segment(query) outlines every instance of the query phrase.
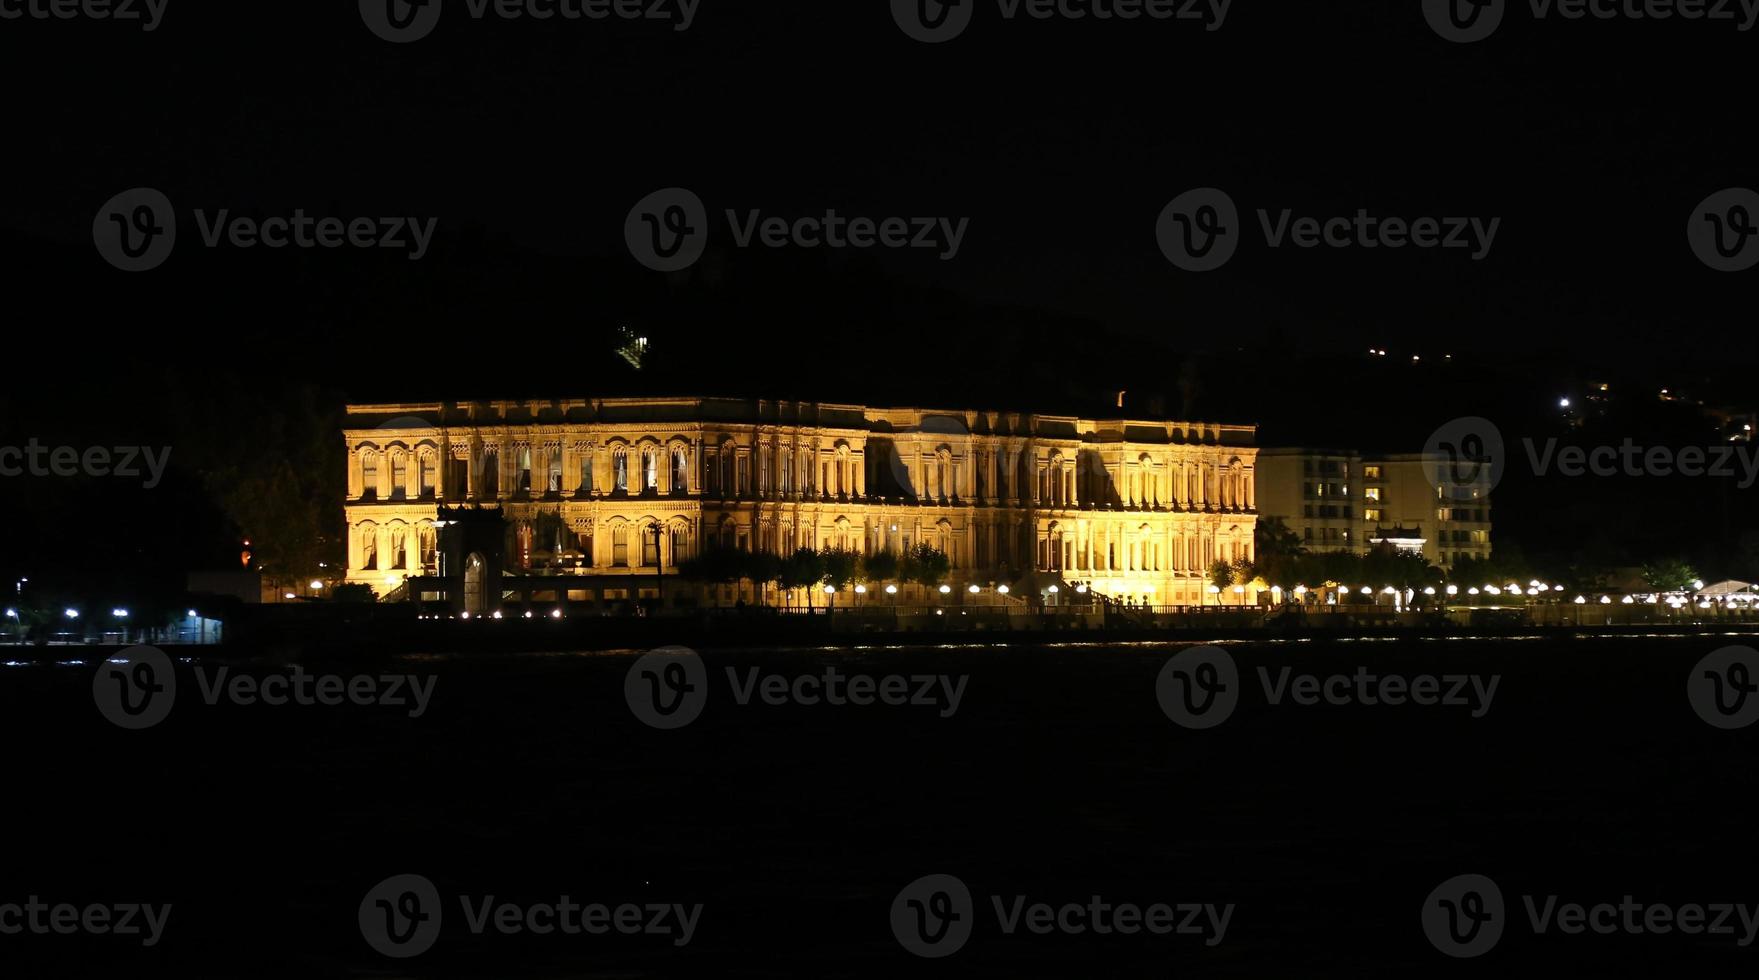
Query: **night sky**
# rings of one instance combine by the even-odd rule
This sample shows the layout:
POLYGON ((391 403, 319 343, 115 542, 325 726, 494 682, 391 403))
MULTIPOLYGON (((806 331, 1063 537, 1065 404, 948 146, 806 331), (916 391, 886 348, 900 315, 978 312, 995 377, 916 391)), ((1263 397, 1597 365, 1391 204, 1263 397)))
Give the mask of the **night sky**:
POLYGON ((1686 221, 1709 193, 1753 183, 1745 101, 1755 35, 1729 23, 1535 20, 1528 4, 1512 5, 1494 37, 1455 45, 1430 30, 1418 4, 1232 4, 1219 30, 1188 21, 1006 20, 985 0, 962 37, 933 46, 905 36, 884 1, 742 4, 705 0, 684 32, 671 22, 476 20, 454 0, 430 37, 398 46, 373 35, 353 2, 296 8, 171 3, 154 31, 109 21, 0 20, 9 199, 0 222, 8 299, 4 432, 115 442, 205 413, 272 406, 302 384, 358 401, 697 393, 1097 412, 1121 388, 1223 421, 1260 423, 1269 441, 1314 440, 1415 449, 1441 420, 1487 414, 1518 435, 1538 431, 1558 397, 1600 377, 1738 402, 1757 350, 1744 309, 1754 273, 1713 273, 1686 246, 1686 221), (397 251, 203 248, 194 211, 285 217, 298 207, 315 216, 438 219, 433 248, 418 262, 397 251), (735 249, 723 210, 796 218, 833 209, 848 216, 970 219, 960 252, 735 249), (1297 215, 1501 219, 1490 252, 1265 248, 1257 209, 1297 215), (1252 231, 1226 268, 1198 275, 1174 268, 1156 246, 1155 217, 1176 194, 1209 185, 1229 192, 1252 231), (624 248, 624 219, 644 195, 674 185, 696 191, 712 216, 709 252, 686 273, 649 272, 624 248), (115 193, 143 185, 166 193, 180 217, 177 250, 161 268, 131 275, 109 267, 92 244, 92 218, 115 193), (639 374, 610 353, 621 326, 652 338, 653 354, 639 374))

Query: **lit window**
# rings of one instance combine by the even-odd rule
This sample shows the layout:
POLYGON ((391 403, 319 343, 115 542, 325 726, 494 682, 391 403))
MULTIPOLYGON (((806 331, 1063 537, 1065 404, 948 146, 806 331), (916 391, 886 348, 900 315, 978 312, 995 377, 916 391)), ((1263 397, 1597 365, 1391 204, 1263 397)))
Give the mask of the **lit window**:
POLYGON ((1364 499, 1373 502, 1382 502, 1382 497, 1380 488, 1367 488, 1364 493, 1364 499))

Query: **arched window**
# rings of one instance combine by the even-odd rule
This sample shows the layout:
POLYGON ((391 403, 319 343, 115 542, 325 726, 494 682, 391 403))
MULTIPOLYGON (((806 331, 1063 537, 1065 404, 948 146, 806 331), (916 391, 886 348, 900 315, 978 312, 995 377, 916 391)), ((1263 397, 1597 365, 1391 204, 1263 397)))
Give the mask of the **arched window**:
POLYGON ((642 490, 647 491, 658 490, 659 457, 657 448, 650 447, 644 450, 642 454, 643 471, 642 476, 642 490))
POLYGON ((684 493, 688 491, 689 483, 689 465, 688 456, 685 446, 678 445, 672 448, 671 457, 671 488, 673 493, 684 493))
POLYGON ((361 452, 362 495, 363 499, 377 499, 379 486, 379 472, 377 451, 369 449, 361 452))
POLYGON ((558 493, 562 492, 563 468, 562 453, 559 446, 552 446, 546 450, 546 479, 545 483, 546 491, 550 493, 558 493))
POLYGON ((483 454, 482 461, 482 478, 479 482, 480 486, 479 496, 492 499, 499 495, 499 475, 500 467, 498 450, 490 449, 483 454))
POLYGON ((529 493, 532 488, 533 467, 532 454, 529 446, 522 446, 518 448, 517 465, 517 473, 515 487, 517 492, 529 493))
POLYGON ((407 484, 407 453, 401 449, 394 449, 390 454, 391 487, 390 498, 395 499, 402 499, 406 496, 407 484))
POLYGON ((628 541, 629 525, 625 523, 618 523, 612 527, 611 533, 612 547, 612 567, 629 567, 628 541))
POLYGON ((436 494, 438 455, 436 451, 430 448, 422 451, 419 457, 418 470, 418 495, 423 499, 432 499, 436 494))
POLYGON ((629 462, 627 450, 620 447, 613 452, 613 488, 615 492, 627 493, 629 488, 629 462))

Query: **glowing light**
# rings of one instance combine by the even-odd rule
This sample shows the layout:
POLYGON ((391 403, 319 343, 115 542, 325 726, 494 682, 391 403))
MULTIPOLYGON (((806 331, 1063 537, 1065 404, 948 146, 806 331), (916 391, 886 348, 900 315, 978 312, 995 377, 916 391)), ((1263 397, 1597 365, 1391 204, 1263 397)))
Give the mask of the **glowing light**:
POLYGON ((1584 596, 1579 595, 1573 600, 1577 604, 1585 604, 1586 600, 1584 596))
POLYGON ((1560 398, 1559 404, 1561 408, 1569 408, 1571 403, 1569 398, 1560 398))
POLYGON ((288 600, 292 600, 298 598, 294 593, 289 592, 284 594, 284 598, 288 600))
MULTIPOLYGON (((1089 591, 1089 587, 1085 584, 1081 584, 1077 586, 1076 591, 1079 594, 1087 594, 1089 591)), ((1152 592, 1154 587, 1148 585, 1147 591, 1152 592)))
POLYGON ((1607 596, 1602 595, 1599 600, 1601 604, 1611 604, 1612 600, 1607 596))
POLYGON ((464 612, 461 616, 462 619, 466 620, 470 619, 471 615, 469 612, 464 612))
POLYGON ((950 594, 952 590, 950 586, 944 584, 940 586, 938 591, 942 594, 950 594))
POLYGON ((1446 587, 1446 594, 1453 596, 1458 594, 1458 585, 1451 584, 1446 587))
POLYGON ((1010 590, 1009 586, 1004 584, 997 587, 998 593, 1004 595, 1009 594, 1010 590))
POLYGON ((1364 595, 1368 595, 1372 594, 1372 590, 1368 587, 1365 586, 1360 588, 1360 594, 1364 595))
POLYGON ((320 590, 324 587, 324 583, 320 580, 314 580, 309 583, 309 587, 313 590, 320 590))
POLYGON ((972 584, 967 588, 969 593, 974 595, 980 593, 981 589, 978 585, 972 584))
POLYGON ((1621 604, 1625 604, 1627 605, 1634 604, 1635 600, 1632 596, 1626 595, 1621 600, 1621 604))
POLYGON ((17 619, 18 615, 15 609, 9 608, 5 610, 5 617, 11 619, 17 619))
POLYGON ((1436 589, 1432 586, 1427 586, 1423 591, 1424 594, 1428 596, 1434 596, 1436 593, 1436 589))
POLYGON ((497 611, 492 614, 491 618, 495 620, 500 620, 504 617, 500 611, 497 611))
POLYGON ((554 619, 558 619, 562 618, 562 612, 560 609, 552 610, 551 617, 554 619))
POLYGON ((833 594, 837 591, 834 585, 826 584, 823 588, 824 593, 829 594, 833 594))
POLYGON ((80 615, 78 610, 71 608, 65 610, 66 619, 77 619, 80 615))
POLYGON ((856 594, 866 594, 867 590, 866 586, 862 584, 856 585, 854 590, 856 594))
POLYGON ((1481 591, 1476 587, 1472 587, 1468 589, 1468 595, 1478 595, 1481 591))
POLYGON ((1054 584, 1048 587, 1047 592, 1051 594, 1056 594, 1059 592, 1059 588, 1054 584))
POLYGON ((128 610, 125 608, 113 608, 111 611, 111 615, 116 618, 127 618, 129 614, 128 610))
POLYGON ((197 611, 193 609, 189 609, 187 612, 187 616, 193 618, 198 616, 197 611))
MULTIPOLYGON (((888 595, 895 595, 897 592, 897 586, 893 584, 887 584, 884 590, 888 595)), ((1001 591, 1006 591, 1006 587, 1004 586, 1001 591)))

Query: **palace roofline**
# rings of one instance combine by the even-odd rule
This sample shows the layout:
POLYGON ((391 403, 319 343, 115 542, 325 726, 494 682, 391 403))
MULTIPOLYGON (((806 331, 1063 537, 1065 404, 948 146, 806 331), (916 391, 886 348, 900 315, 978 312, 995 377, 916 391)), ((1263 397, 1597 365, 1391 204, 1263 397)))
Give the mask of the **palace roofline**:
MULTIPOLYGON (((530 416, 522 420, 533 424, 608 421, 639 421, 635 419, 598 420, 568 417, 572 410, 587 410, 597 414, 605 409, 696 408, 713 405, 750 407, 752 417, 745 420, 716 416, 707 421, 760 424, 809 422, 835 428, 842 427, 824 416, 859 415, 863 420, 888 422, 911 417, 942 417, 962 419, 1030 419, 1079 426, 1160 429, 1170 434, 1175 430, 1197 430, 1211 433, 1256 436, 1257 424, 1221 423, 1194 420, 1100 417, 990 409, 960 409, 861 405, 797 400, 710 396, 673 396, 563 399, 500 399, 477 401, 394 403, 350 403, 345 406, 347 415, 380 418, 387 415, 446 415, 486 408, 492 417, 508 418, 509 411, 530 416)), ((459 424, 468 424, 472 419, 460 419, 459 424)))

